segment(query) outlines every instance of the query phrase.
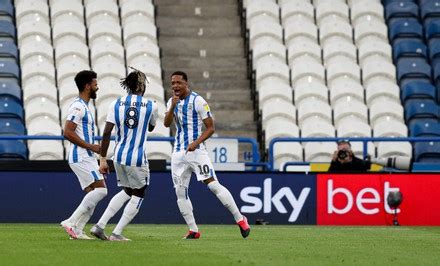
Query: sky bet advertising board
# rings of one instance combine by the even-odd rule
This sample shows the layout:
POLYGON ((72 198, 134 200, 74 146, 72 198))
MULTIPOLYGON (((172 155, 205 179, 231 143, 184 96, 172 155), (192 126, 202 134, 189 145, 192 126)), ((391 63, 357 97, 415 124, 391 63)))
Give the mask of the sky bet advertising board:
MULTIPOLYGON (((387 225, 392 223, 393 212, 386 203, 386 195, 391 191, 402 191, 403 201, 397 210, 400 225, 440 225, 440 209, 436 199, 440 192, 440 176, 433 174, 317 174, 218 172, 219 181, 230 190, 241 212, 248 217, 251 224, 258 220, 263 220, 272 224, 365 225, 387 225)), ((0 222, 43 223, 58 223, 69 216, 80 202, 84 195, 74 174, 61 172, 50 173, 40 172, 0 172, 0 222)), ((163 223, 168 224, 185 223, 177 207, 175 193, 169 172, 152 172, 150 184, 140 211, 133 221, 135 223, 163 223)), ((196 221, 200 224, 234 224, 233 217, 203 183, 197 182, 194 176, 189 187, 189 195, 193 205, 196 221)), ((117 188, 114 172, 106 180, 109 192, 106 198, 98 204, 90 223, 96 222, 102 214, 112 196, 121 190, 117 188)), ((116 223, 120 216, 119 212, 110 222, 116 223)))

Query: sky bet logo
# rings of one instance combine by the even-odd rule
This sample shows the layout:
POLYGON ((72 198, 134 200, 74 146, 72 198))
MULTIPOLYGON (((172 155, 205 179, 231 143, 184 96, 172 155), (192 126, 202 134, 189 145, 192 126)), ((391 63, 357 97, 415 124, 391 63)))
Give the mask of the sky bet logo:
POLYGON ((241 212, 246 213, 258 213, 263 209, 264 213, 272 213, 272 205, 280 213, 284 214, 289 212, 288 211, 282 201, 285 196, 292 209, 288 221, 294 223, 297 219, 311 190, 309 187, 304 187, 297 198, 289 187, 283 187, 276 191, 272 191, 272 178, 268 178, 264 180, 263 187, 255 186, 246 187, 241 190, 240 195, 242 201, 248 204, 246 204, 241 207, 241 212))

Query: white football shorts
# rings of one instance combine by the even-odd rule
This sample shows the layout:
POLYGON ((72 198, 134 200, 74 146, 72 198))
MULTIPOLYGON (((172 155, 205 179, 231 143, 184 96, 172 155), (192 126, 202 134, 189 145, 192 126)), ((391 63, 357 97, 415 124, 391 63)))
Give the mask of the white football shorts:
POLYGON ((104 177, 99 171, 99 166, 97 161, 95 157, 88 157, 77 163, 73 163, 69 164, 70 167, 76 175, 78 179, 82 189, 83 190, 90 185, 95 182, 104 179, 104 177))
POLYGON ((189 185, 191 176, 193 172, 196 174, 198 181, 202 181, 207 179, 213 177, 217 179, 215 171, 209 157, 208 152, 204 149, 197 149, 192 152, 181 151, 172 153, 171 165, 171 169, 174 187, 181 185, 180 186, 188 187, 189 185))
POLYGON ((124 165, 114 162, 114 167, 116 172, 117 178, 117 185, 120 187, 125 187, 135 189, 139 189, 149 184, 150 175, 149 166, 147 165, 139 167, 135 166, 130 166, 124 165))

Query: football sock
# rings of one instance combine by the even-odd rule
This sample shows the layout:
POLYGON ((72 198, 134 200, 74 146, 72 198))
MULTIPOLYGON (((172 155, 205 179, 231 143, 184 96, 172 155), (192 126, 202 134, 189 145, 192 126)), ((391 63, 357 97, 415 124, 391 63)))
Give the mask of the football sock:
POLYGON ((131 196, 131 198, 124 209, 123 213, 117 225, 113 231, 113 233, 120 236, 123 230, 130 221, 135 217, 138 212, 143 200, 144 199, 136 196, 131 196))
POLYGON ((227 188, 226 188, 217 181, 213 181, 208 184, 208 188, 213 192, 225 207, 230 211, 234 218, 236 222, 240 221, 242 219, 242 215, 239 210, 231 194, 227 188))
POLYGON ((188 189, 182 186, 178 186, 175 188, 177 199, 177 201, 178 207, 182 215, 190 230, 194 232, 198 232, 198 227, 197 227, 193 213, 193 207, 191 202, 188 196, 187 190, 188 189))
POLYGON ((78 220, 76 224, 76 227, 79 232, 82 232, 85 226, 90 219, 93 214, 94 210, 94 209, 95 208, 91 209, 82 215, 78 220))
POLYGON ((77 208, 68 220, 72 223, 76 225, 80 217, 87 212, 94 209, 99 201, 103 199, 107 194, 107 188, 97 188, 92 191, 86 194, 79 206, 77 208))
POLYGON ((120 209, 130 198, 130 196, 123 190, 122 190, 114 196, 109 203, 109 204, 105 211, 100 219, 97 224, 100 228, 104 229, 108 222, 120 209))

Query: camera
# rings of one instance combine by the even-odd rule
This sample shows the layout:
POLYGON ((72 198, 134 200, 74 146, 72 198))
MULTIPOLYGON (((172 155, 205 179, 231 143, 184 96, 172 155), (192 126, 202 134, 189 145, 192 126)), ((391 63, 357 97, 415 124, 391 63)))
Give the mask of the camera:
POLYGON ((349 155, 349 152, 345 150, 342 150, 338 151, 337 157, 341 160, 345 160, 349 155))
POLYGON ((412 162, 411 158, 410 157, 400 156, 393 156, 395 157, 381 158, 371 159, 371 162, 377 164, 387 167, 402 170, 411 170, 412 162))

